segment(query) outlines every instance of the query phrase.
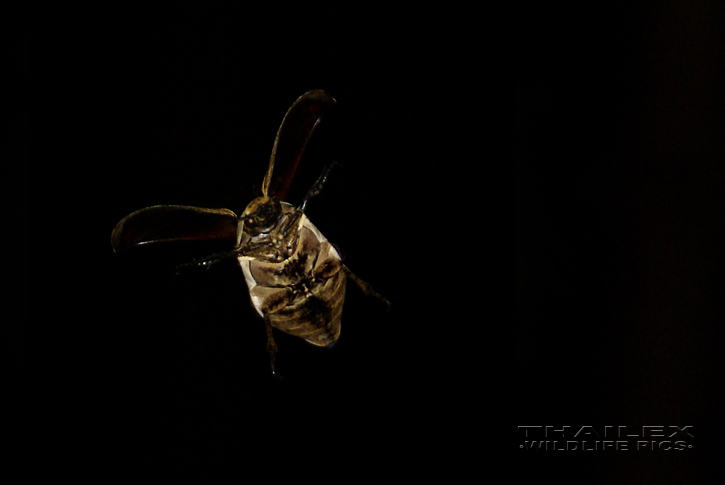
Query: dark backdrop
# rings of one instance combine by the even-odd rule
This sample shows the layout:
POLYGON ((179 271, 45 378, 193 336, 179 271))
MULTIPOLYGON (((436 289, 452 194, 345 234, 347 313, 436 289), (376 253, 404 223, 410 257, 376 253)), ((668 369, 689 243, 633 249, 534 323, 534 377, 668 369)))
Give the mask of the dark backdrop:
MULTIPOLYGON (((722 278, 722 168, 719 11, 708 3, 521 10, 508 34, 497 36, 484 20, 476 29, 465 25, 471 15, 369 4, 321 13, 309 7, 53 9, 31 15, 29 95, 30 175, 30 323, 17 339, 26 437, 41 469, 100 477, 147 472, 249 477, 260 470, 272 477, 286 469, 345 479, 363 472, 449 470, 483 444, 501 452, 500 435, 476 434, 474 426, 509 416, 503 435, 515 434, 517 425, 696 425, 695 453, 556 455, 521 456, 519 471, 569 473, 606 483, 679 480, 704 483, 703 470, 718 438, 717 400, 722 278), (349 288, 339 347, 327 352, 279 335, 281 383, 270 378, 262 323, 251 310, 242 277, 232 264, 176 278, 172 265, 208 248, 168 248, 115 258, 108 239, 115 224, 129 212, 154 204, 184 204, 240 210, 259 188, 278 123, 295 98, 310 89, 325 89, 339 100, 334 112, 324 119, 303 161, 292 197, 299 197, 325 164, 335 159, 343 163, 308 214, 325 235, 340 246, 348 264, 394 303, 391 313, 349 288), (508 81, 516 70, 516 333, 501 330, 511 319, 499 298, 503 229, 490 224, 507 204, 496 196, 513 149, 498 134, 507 131, 508 81), (515 336, 513 359, 502 359, 512 348, 497 343, 515 336), (469 365, 478 357, 489 359, 482 369, 469 365), (484 330, 486 339, 473 339, 474 329, 484 330), (475 404, 477 420, 464 412, 475 404)), ((484 472, 489 461, 471 460, 484 472)))
MULTIPOLYGON (((718 369, 722 315, 723 212, 721 35, 716 30, 723 17, 712 2, 671 2, 665 5, 547 8, 527 12, 519 30, 524 39, 517 86, 516 249, 517 373, 515 395, 517 425, 590 426, 694 426, 694 447, 686 452, 591 452, 561 455, 539 454, 537 464, 555 464, 558 474, 572 471, 587 482, 618 483, 706 483, 705 469, 716 451, 721 422, 716 404, 722 375, 718 369)), ((532 467, 532 453, 522 453, 523 467, 532 467)))
POLYGON ((455 20, 432 12, 411 15, 402 7, 366 5, 338 11, 301 7, 186 8, 71 10, 61 7, 40 13, 31 20, 30 133, 31 281, 30 318, 23 361, 29 418, 26 433, 39 460, 49 468, 97 477, 144 473, 245 477, 261 470, 273 477, 284 468, 321 474, 424 470, 441 463, 440 450, 455 448, 451 411, 457 409, 458 346, 465 328, 448 317, 459 291, 441 292, 447 273, 439 258, 450 245, 445 234, 447 198, 461 174, 453 171, 461 136, 456 115, 463 98, 456 59, 455 20), (158 203, 230 208, 238 213, 257 195, 278 125, 291 102, 310 89, 325 89, 339 104, 320 125, 301 164, 291 198, 298 200, 326 164, 338 159, 343 167, 333 173, 322 195, 311 202, 308 214, 325 236, 340 246, 348 265, 394 303, 387 315, 382 305, 349 286, 339 346, 327 351, 278 335, 280 382, 270 378, 263 323, 252 310, 243 277, 233 264, 221 264, 207 272, 174 275, 174 265, 213 250, 212 246, 153 248, 118 258, 112 253, 109 235, 117 222, 132 211, 158 203))

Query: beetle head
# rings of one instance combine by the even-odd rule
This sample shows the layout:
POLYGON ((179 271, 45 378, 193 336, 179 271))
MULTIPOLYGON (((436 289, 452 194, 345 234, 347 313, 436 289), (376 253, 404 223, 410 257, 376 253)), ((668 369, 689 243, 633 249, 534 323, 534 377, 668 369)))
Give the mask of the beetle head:
POLYGON ((251 236, 271 231, 276 225, 282 213, 281 204, 278 198, 272 197, 262 196, 251 201, 245 209, 241 216, 243 222, 244 232, 251 236))

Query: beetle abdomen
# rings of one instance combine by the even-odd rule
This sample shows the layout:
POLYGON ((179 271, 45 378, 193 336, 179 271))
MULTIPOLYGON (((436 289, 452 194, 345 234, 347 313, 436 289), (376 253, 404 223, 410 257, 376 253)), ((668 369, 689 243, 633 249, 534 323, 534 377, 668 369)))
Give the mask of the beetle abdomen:
POLYGON ((268 319, 272 326, 286 333, 300 337, 315 345, 328 346, 339 338, 341 315, 344 302, 346 280, 340 257, 336 250, 303 214, 299 225, 297 243, 291 256, 278 263, 263 261, 252 256, 239 256, 239 262, 243 270, 253 304, 259 314, 268 319))
POLYGON ((341 324, 341 316, 344 302, 346 281, 344 271, 339 272, 315 286, 309 294, 291 301, 285 306, 269 314, 270 323, 276 328, 284 332, 304 339, 309 343, 319 346, 329 346, 339 339, 341 324))

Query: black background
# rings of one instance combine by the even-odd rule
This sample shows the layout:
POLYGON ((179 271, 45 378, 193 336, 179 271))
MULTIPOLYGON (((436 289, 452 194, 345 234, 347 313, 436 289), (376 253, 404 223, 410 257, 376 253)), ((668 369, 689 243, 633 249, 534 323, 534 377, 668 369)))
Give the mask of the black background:
MULTIPOLYGON (((446 288, 446 278, 458 283, 441 258, 455 246, 445 208, 460 178, 458 148, 466 122, 458 117, 464 97, 456 57, 455 20, 432 12, 411 16, 402 7, 366 5, 339 11, 287 6, 271 7, 136 9, 69 10, 62 6, 31 18, 30 52, 31 258, 30 324, 20 347, 29 419, 25 431, 42 469, 97 478, 116 476, 187 476, 249 478, 261 472, 272 478, 284 469, 342 478, 363 473, 409 473, 452 464, 441 452, 458 449, 459 374, 464 356, 457 350, 468 329, 450 314, 462 294, 456 286, 446 288), (394 303, 392 312, 349 286, 340 343, 334 350, 319 349, 283 335, 278 335, 280 382, 270 377, 264 325, 251 307, 243 277, 234 264, 221 264, 209 271, 174 275, 174 265, 215 250, 214 245, 150 248, 115 257, 109 243, 114 225, 131 211, 160 203, 229 208, 239 213, 259 191, 276 131, 286 110, 298 96, 311 89, 325 89, 339 102, 311 139, 289 199, 297 202, 327 163, 341 161, 320 197, 312 201, 307 213, 324 235, 340 247, 350 267, 394 303)), ((468 209, 459 200, 455 217, 468 209)))
MULTIPOLYGON (((542 452, 533 463, 533 453, 521 451, 521 464, 540 476, 552 470, 532 465, 553 464, 559 477, 572 473, 587 483, 710 483, 706 470, 719 449, 722 422, 717 405, 722 382, 720 340, 722 324, 723 256, 722 78, 721 11, 711 2, 670 2, 665 5, 651 4, 540 8, 519 25, 524 37, 517 88, 517 180, 516 253, 517 283, 516 420, 518 425, 571 426, 572 433, 581 426, 629 426, 695 426, 693 448, 682 452, 542 452)), ((512 445, 518 448, 524 439, 521 432, 512 445)))
POLYGON ((720 437, 717 401, 723 262, 722 140, 721 11, 708 2, 671 2, 664 5, 550 6, 518 10, 504 33, 467 13, 369 4, 329 10, 295 7, 57 9, 34 13, 29 20, 30 276, 30 323, 16 334, 25 437, 40 469, 91 477, 128 476, 274 477, 286 470, 344 481, 368 472, 414 474, 435 468, 454 472, 461 462, 488 472, 491 454, 469 459, 482 445, 495 453, 519 445, 517 425, 695 425, 693 453, 518 454, 510 473, 573 475, 589 483, 667 482, 704 483, 720 437), (342 163, 308 213, 319 229, 343 250, 347 264, 394 303, 392 313, 349 288, 339 347, 327 352, 279 335, 281 383, 270 378, 263 326, 249 305, 243 278, 232 264, 176 277, 170 267, 211 247, 152 249, 123 257, 113 256, 108 236, 117 222, 131 211, 158 203, 242 209, 259 188, 277 127, 290 103, 309 89, 326 89, 339 101, 311 141, 291 196, 299 197, 329 161, 342 163), (500 194, 516 151, 516 332, 505 331, 513 317, 500 296, 503 278, 504 230, 511 195, 500 194), (516 138, 506 138, 510 125, 511 73, 516 72, 516 138), (500 341, 516 340, 515 350, 500 341))

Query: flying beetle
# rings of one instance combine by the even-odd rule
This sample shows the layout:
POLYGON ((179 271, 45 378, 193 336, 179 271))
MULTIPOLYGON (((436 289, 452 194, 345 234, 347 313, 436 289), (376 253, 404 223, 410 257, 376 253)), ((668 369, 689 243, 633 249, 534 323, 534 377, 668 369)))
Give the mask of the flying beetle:
POLYGON ((262 195, 252 200, 239 216, 229 209, 215 209, 176 205, 163 205, 148 207, 129 214, 114 227, 111 239, 113 250, 118 253, 132 247, 168 241, 183 241, 220 240, 229 242, 231 249, 181 266, 207 267, 223 259, 235 256, 243 272, 253 306, 264 320, 272 374, 276 376, 275 355, 278 349, 274 340, 273 329, 301 338, 315 346, 330 347, 339 339, 347 277, 356 283, 366 294, 380 299, 389 307, 390 303, 344 265, 337 250, 307 218, 305 210, 310 199, 319 194, 334 164, 328 166, 309 190, 300 205, 296 206, 284 201, 307 142, 326 111, 337 102, 323 90, 314 90, 300 96, 288 110, 277 132, 268 167, 261 186, 262 195))

